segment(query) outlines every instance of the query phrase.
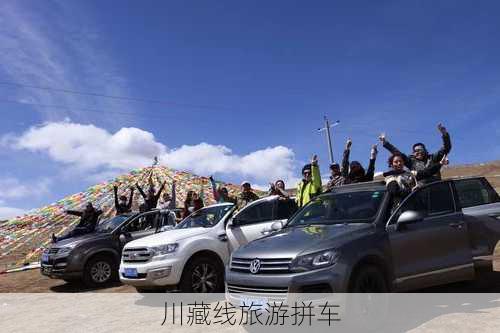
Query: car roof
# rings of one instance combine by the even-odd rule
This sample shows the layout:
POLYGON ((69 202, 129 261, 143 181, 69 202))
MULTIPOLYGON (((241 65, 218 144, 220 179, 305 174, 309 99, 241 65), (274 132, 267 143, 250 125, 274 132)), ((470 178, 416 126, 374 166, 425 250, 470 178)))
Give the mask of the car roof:
POLYGON ((367 182, 343 185, 338 187, 334 187, 331 191, 324 194, 325 195, 339 193, 343 193, 363 191, 385 191, 386 187, 385 182, 383 181, 370 181, 372 182, 367 182))

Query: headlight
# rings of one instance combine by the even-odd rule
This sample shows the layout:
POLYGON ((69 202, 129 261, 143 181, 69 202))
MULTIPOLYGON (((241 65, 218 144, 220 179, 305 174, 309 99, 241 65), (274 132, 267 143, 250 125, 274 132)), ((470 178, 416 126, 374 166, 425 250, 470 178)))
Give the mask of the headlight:
POLYGON ((63 254, 68 253, 72 251, 74 247, 61 247, 63 248, 59 248, 59 251, 58 249, 57 254, 63 254))
POLYGON ((312 270, 326 267, 335 264, 338 258, 338 253, 334 250, 327 250, 323 251, 310 254, 297 257, 291 264, 291 270, 296 272, 300 272, 312 270))
POLYGON ((178 246, 177 242, 172 244, 162 245, 161 246, 153 247, 149 248, 152 250, 153 254, 153 256, 159 256, 175 252, 178 246))

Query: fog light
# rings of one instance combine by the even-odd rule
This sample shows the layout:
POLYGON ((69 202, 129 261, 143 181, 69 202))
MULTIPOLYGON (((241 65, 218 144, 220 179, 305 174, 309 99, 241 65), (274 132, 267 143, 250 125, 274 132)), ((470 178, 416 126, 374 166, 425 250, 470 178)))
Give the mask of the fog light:
POLYGON ((157 269, 148 271, 148 275, 149 273, 151 277, 153 279, 158 279, 166 277, 170 274, 171 270, 171 267, 167 267, 165 268, 157 269))

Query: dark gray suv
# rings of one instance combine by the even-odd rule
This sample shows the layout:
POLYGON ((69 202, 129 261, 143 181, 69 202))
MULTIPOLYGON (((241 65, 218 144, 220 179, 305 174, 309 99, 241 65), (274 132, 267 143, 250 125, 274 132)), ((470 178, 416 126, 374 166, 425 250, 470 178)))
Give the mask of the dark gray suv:
POLYGON ((95 232, 77 237, 66 239, 53 244, 42 253, 41 264, 41 271, 43 275, 68 281, 81 280, 89 287, 97 287, 113 281, 118 281, 118 270, 123 247, 127 242, 147 236, 167 229, 168 225, 173 224, 171 211, 165 210, 155 210, 147 213, 134 213, 117 216, 99 223, 95 232))
POLYGON ((231 260, 226 270, 226 287, 228 299, 235 303, 250 294, 266 297, 284 296, 288 293, 347 292, 381 292, 397 290, 408 290, 475 278, 476 267, 484 266, 492 270, 492 254, 500 238, 500 198, 484 177, 436 182, 417 189, 394 210, 383 181, 343 186, 314 199, 291 218, 282 230, 242 247, 232 254, 231 260))

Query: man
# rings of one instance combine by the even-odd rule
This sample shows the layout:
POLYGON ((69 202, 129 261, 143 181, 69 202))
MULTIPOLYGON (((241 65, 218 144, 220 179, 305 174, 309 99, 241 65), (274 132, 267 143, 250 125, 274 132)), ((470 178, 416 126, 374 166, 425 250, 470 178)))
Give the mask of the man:
POLYGON ((321 193, 321 178, 318 164, 318 160, 316 155, 314 155, 310 164, 307 164, 303 167, 302 172, 303 178, 301 182, 299 182, 297 186, 296 201, 299 208, 305 205, 315 196, 321 193))
POLYGON ((231 196, 230 195, 226 187, 217 187, 216 183, 213 177, 211 176, 210 175, 209 179, 211 183, 213 196, 217 203, 226 203, 224 202, 237 204, 237 199, 231 196))
POLYGON ((260 198, 252 191, 251 185, 248 181, 244 181, 241 185, 241 192, 239 196, 238 197, 237 203, 238 209, 242 209, 244 207, 249 203, 258 199, 260 198))
POLYGON ((118 187, 114 185, 114 195, 115 205, 116 215, 126 214, 127 213, 131 212, 132 203, 133 199, 134 188, 132 186, 130 189, 130 195, 128 201, 126 195, 121 195, 118 199, 118 187))
POLYGON ((168 209, 172 210, 176 208, 176 183, 175 179, 172 183, 172 191, 170 196, 170 194, 165 192, 162 197, 162 201, 158 206, 159 209, 168 209))
MULTIPOLYGON (((441 165, 441 162, 446 155, 448 155, 451 150, 451 141, 450 136, 445 127, 440 123, 437 127, 442 136, 443 145, 435 154, 429 154, 424 143, 415 143, 412 148, 413 153, 408 156, 402 153, 399 149, 394 146, 386 139, 385 134, 381 134, 379 138, 385 148, 395 155, 401 155, 404 161, 406 167, 413 171, 431 170, 435 169, 432 165, 441 165)), ((425 177, 418 183, 423 184, 439 180, 441 179, 440 169, 439 167, 437 172, 431 175, 425 177)))
POLYGON ((330 165, 330 173, 331 171, 330 179, 327 184, 326 189, 327 191, 331 191, 334 187, 336 187, 344 185, 345 181, 345 177, 343 176, 342 172, 338 163, 334 163, 330 165))
POLYGON ((100 210, 96 210, 90 202, 86 204, 86 208, 82 211, 68 210, 64 212, 71 215, 80 216, 80 221, 74 229, 65 235, 61 237, 57 237, 52 233, 52 241, 55 243, 64 239, 75 237, 86 234, 91 233, 95 230, 99 217, 103 212, 100 210))
POLYGON ((151 184, 148 191, 148 194, 146 195, 141 187, 137 184, 136 185, 136 186, 144 199, 144 201, 146 205, 146 211, 150 211, 156 208, 161 194, 165 186, 166 182, 163 182, 163 183, 157 193, 155 193, 155 189, 153 185, 151 184))
POLYGON ((282 199, 288 199, 290 196, 286 190, 285 187, 285 183, 282 179, 278 180, 274 183, 270 183, 270 188, 268 192, 268 195, 277 195, 282 199))

